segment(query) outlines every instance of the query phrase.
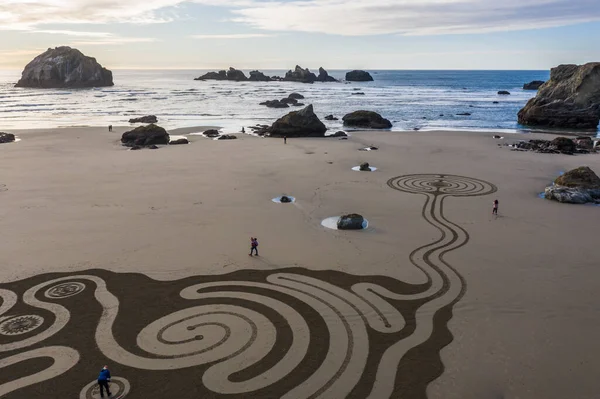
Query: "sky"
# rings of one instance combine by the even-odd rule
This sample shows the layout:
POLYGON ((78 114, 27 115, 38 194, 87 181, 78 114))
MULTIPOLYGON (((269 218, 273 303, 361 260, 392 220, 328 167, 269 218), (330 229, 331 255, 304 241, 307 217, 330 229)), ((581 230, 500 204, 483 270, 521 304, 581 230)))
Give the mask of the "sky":
POLYGON ((600 0, 238 0, 228 1, 206 0, 0 0, 0 69, 22 69, 30 60, 50 47, 70 45, 95 58, 108 69, 144 68, 153 69, 224 69, 231 66, 242 69, 291 69, 297 64, 316 69, 321 66, 327 69, 523 69, 546 70, 559 64, 600 61, 600 46, 596 43, 600 33, 600 0))

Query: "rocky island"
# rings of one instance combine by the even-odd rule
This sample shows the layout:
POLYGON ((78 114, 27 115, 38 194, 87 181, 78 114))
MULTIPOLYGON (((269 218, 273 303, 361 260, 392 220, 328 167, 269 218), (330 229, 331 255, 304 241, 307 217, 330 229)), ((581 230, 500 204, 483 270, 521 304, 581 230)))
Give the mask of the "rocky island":
POLYGON ((17 82, 16 87, 40 88, 83 88, 112 86, 114 85, 111 71, 103 67, 93 58, 85 55, 78 50, 67 46, 52 48, 34 58, 23 70, 21 79, 17 82))
MULTIPOLYGON (((230 67, 229 70, 223 70, 216 72, 209 72, 193 80, 217 80, 226 81, 224 80, 233 81, 245 81, 249 79, 243 72, 232 67, 230 67)), ((258 72, 257 70, 253 72, 258 72)))
POLYGON ((370 81, 374 81, 373 77, 369 74, 371 73, 361 70, 352 70, 354 71, 347 72, 346 75, 346 81, 363 82, 370 81))
POLYGON ((583 65, 561 65, 551 70, 550 80, 541 86, 536 96, 528 102, 524 108, 519 111, 518 116, 519 123, 524 125, 557 128, 596 129, 600 119, 600 63, 590 63, 583 65))

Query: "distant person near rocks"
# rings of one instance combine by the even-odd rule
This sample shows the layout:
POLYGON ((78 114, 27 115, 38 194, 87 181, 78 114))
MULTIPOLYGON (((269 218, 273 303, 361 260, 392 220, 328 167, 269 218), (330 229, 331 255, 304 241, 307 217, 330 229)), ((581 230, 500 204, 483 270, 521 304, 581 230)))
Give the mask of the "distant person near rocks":
POLYGON ((111 132, 112 132, 112 125, 109 125, 108 127, 108 131, 111 132))
POLYGON ((492 214, 494 215, 498 215, 498 212, 499 202, 496 198, 493 203, 493 207, 492 214))
POLYGON ((241 133, 245 133, 245 131, 244 127, 242 127, 241 132, 241 133))
POLYGON ((287 136, 284 136, 284 144, 287 144, 287 136))
POLYGON ((252 256, 254 252, 256 256, 259 256, 258 251, 258 242, 257 238, 253 237, 251 237, 251 251, 249 255, 252 256))

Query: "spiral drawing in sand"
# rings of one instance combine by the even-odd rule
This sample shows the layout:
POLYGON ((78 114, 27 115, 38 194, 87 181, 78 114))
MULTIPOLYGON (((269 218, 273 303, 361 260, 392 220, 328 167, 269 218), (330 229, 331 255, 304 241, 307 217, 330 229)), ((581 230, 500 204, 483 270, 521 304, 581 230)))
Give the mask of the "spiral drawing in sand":
POLYGON ((465 230, 447 219, 444 213, 445 198, 487 195, 497 190, 492 184, 475 179, 449 175, 411 175, 390 179, 389 186, 401 192, 425 196, 422 218, 440 232, 439 240, 414 250, 409 256, 410 262, 426 274, 428 282, 420 285, 408 284, 386 276, 357 276, 336 271, 313 271, 302 268, 289 268, 275 271, 243 270, 220 276, 197 276, 175 281, 157 281, 141 274, 127 274, 96 270, 73 274, 43 275, 0 286, 0 396, 8 398, 41 398, 47 391, 58 397, 96 398, 100 394, 94 380, 103 364, 108 364, 114 376, 111 387, 117 397, 235 398, 414 398, 425 397, 426 385, 441 374, 439 351, 450 342, 447 326, 448 313, 467 288, 456 268, 444 261, 444 255, 467 244, 469 237, 465 230))

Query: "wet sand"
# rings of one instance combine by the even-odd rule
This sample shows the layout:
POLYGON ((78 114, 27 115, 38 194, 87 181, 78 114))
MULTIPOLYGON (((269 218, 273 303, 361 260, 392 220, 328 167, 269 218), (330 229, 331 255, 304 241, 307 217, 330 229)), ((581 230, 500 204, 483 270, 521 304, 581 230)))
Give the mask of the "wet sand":
MULTIPOLYGON (((423 267, 446 267, 443 284, 419 316, 420 298, 390 299, 390 321, 403 319, 414 332, 399 330, 389 335, 370 326, 368 338, 355 339, 356 349, 370 348, 364 359, 369 369, 354 377, 356 387, 340 397, 365 397, 380 376, 391 382, 392 396, 443 398, 596 398, 598 392, 600 313, 597 296, 598 267, 597 232, 600 207, 558 204, 536 197, 561 171, 587 165, 600 174, 600 155, 573 156, 514 152, 497 144, 535 135, 513 135, 497 141, 491 134, 452 132, 356 132, 348 140, 318 139, 264 139, 243 135, 232 141, 214 141, 191 135, 189 145, 131 152, 120 146, 118 140, 125 127, 114 127, 113 133, 97 128, 14 131, 22 141, 0 146, 2 177, 0 224, 4 233, 0 246, 0 288, 22 292, 33 285, 63 276, 46 273, 71 273, 103 268, 93 274, 113 283, 108 287, 130 306, 180 292, 187 283, 196 284, 199 277, 234 273, 232 279, 248 281, 276 278, 280 272, 324 282, 349 292, 361 281, 414 295, 428 284, 428 274, 408 259, 413 250, 440 240, 440 230, 448 233, 423 267), (490 195, 449 196, 416 194, 390 189, 390 178, 420 173, 419 182, 469 185, 490 195), (424 342, 416 341, 399 365, 402 372, 374 374, 385 351, 419 333, 424 342), (362 213, 369 221, 369 228, 361 232, 334 231, 321 226, 322 219, 350 212, 362 213), (261 257, 248 257, 250 235, 259 238, 261 257), (419 331, 419 317, 433 318, 433 333, 419 331), (270 199, 283 194, 294 196, 294 204, 275 204, 270 199), (365 161, 378 169, 373 172, 354 172, 351 168, 365 161), (146 284, 143 276, 121 278, 113 273, 139 273, 160 281, 146 284), (153 286, 157 295, 135 294, 138 285, 153 286), (492 218, 491 205, 496 197, 500 202, 500 216, 492 218), (379 147, 379 151, 357 151, 368 144, 379 147)), ((114 327, 121 344, 135 347, 136 334, 152 321, 172 311, 185 310, 185 304, 168 300, 162 312, 160 300, 132 328, 114 327)), ((134 361, 123 372, 132 384, 131 398, 144 380, 134 361)), ((278 397, 300 382, 282 378, 266 397, 278 397)), ((308 381, 313 365, 304 359, 296 374, 308 381)), ((33 396, 46 381, 6 396, 15 399, 25 392, 33 396)), ((324 313, 308 309, 293 301, 309 321, 324 313)), ((90 318, 88 341, 92 342, 98 315, 90 318)), ((334 396, 344 391, 333 382, 327 387, 334 396)), ((95 303, 91 287, 85 294, 89 304, 95 303)), ((75 393, 95 375, 85 375, 75 393)), ((193 128, 170 132, 184 134, 204 129, 193 128)), ((0 344, 13 343, 14 338, 0 337, 0 344)), ((208 395, 215 390, 198 389, 197 394, 208 395)), ((316 320, 316 332, 328 326, 316 320)), ((81 375, 81 363, 69 372, 81 375)), ((13 365, 14 376, 25 372, 13 365)), ((360 359, 347 362, 349 366, 360 365, 360 359)), ((291 332, 277 329, 280 337, 291 332)), ((353 337, 361 335, 359 325, 353 337)))

